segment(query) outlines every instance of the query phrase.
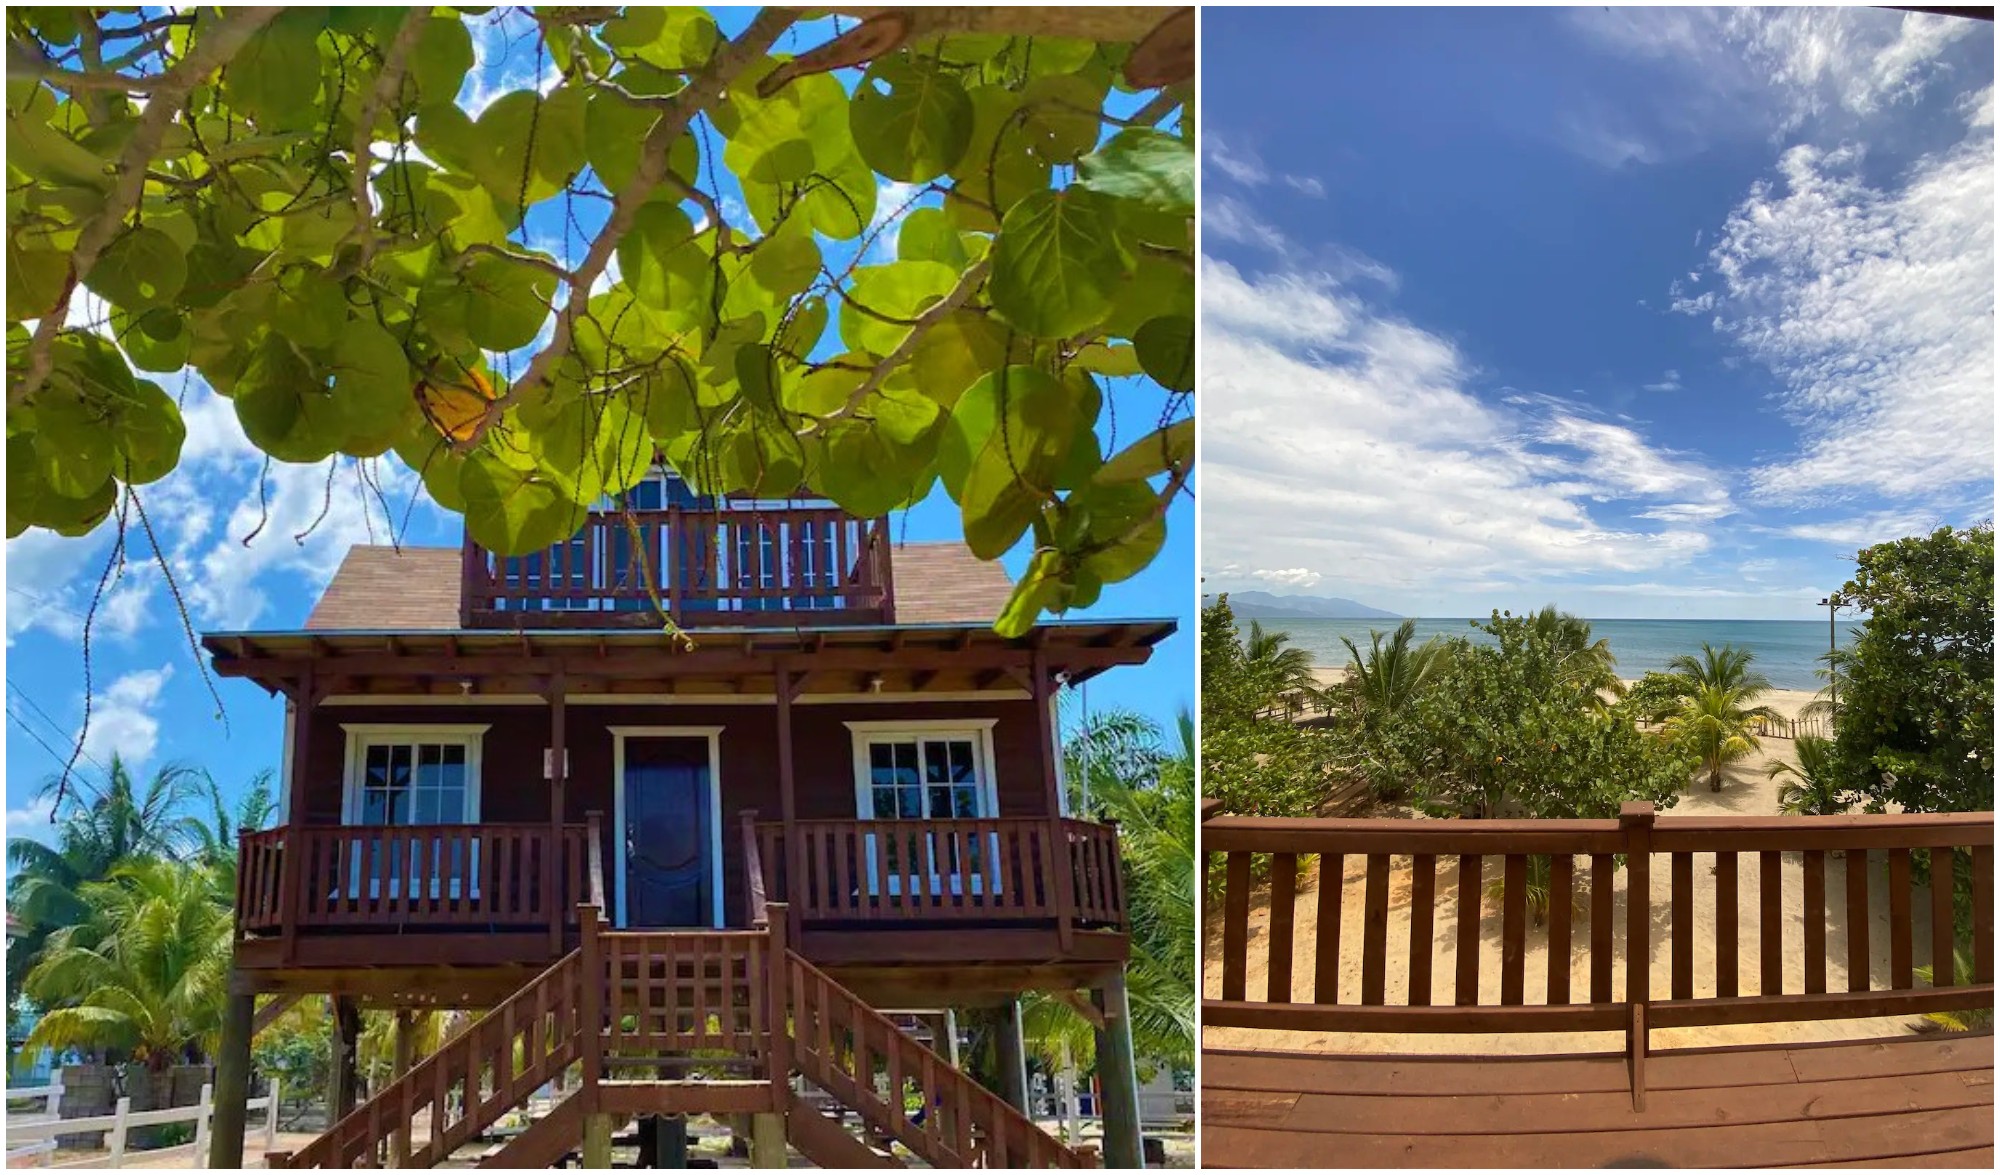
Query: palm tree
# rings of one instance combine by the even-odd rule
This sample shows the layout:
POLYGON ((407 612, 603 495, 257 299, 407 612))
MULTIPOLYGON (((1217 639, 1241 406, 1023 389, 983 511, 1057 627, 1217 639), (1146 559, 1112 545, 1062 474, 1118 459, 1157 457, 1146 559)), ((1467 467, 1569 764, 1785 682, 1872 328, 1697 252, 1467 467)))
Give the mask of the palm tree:
POLYGON ((1788 815, 1833 815, 1845 813, 1849 806, 1844 787, 1835 778, 1832 740, 1813 735, 1802 735, 1794 742, 1799 762, 1797 766, 1777 761, 1768 768, 1767 775, 1772 781, 1788 775, 1792 778, 1780 790, 1778 799, 1781 812, 1788 815))
POLYGON ((1415 620, 1405 619, 1383 645, 1384 633, 1370 630, 1370 650, 1365 657, 1351 638, 1341 637, 1351 656, 1345 686, 1359 700, 1365 720, 1382 720, 1392 718, 1417 695, 1442 662, 1446 646, 1435 637, 1414 646, 1415 620))
POLYGON ((1260 694, 1267 704, 1294 693, 1317 694, 1318 682, 1313 672, 1312 654, 1308 650, 1289 646, 1289 634, 1282 631, 1267 631, 1253 618, 1245 652, 1245 671, 1258 686, 1260 694))
POLYGON ((118 865, 106 880, 84 883, 79 892, 91 908, 89 920, 55 930, 26 979, 26 993, 47 1009, 29 1036, 28 1047, 73 1048, 124 1053, 158 1071, 186 1058, 214 1055, 232 956, 232 912, 214 900, 214 881, 205 867, 160 859, 137 859, 118 865))
POLYGON ((1718 649, 1704 641, 1699 656, 1684 653, 1669 661, 1669 676, 1676 680, 1680 697, 1678 708, 1666 718, 1661 734, 1684 741, 1697 754, 1712 791, 1720 792, 1726 766, 1762 748, 1754 729, 1760 721, 1782 721, 1782 716, 1770 707, 1754 703, 1772 688, 1767 677, 1750 669, 1755 653, 1726 644, 1718 649))
POLYGON ((238 857, 238 837, 244 832, 262 829, 276 812, 271 787, 276 771, 266 768, 253 775, 246 791, 232 811, 224 800, 219 787, 206 771, 200 772, 200 781, 209 809, 207 821, 191 817, 185 822, 192 847, 192 858, 211 870, 227 901, 233 901, 238 857))
POLYGON ((85 885, 108 878, 122 863, 147 857, 171 855, 190 841, 189 821, 182 809, 197 792, 201 774, 185 764, 169 764, 157 770, 141 792, 121 757, 114 755, 102 789, 74 778, 67 787, 58 775, 45 779, 35 798, 53 802, 54 844, 19 836, 8 841, 8 909, 22 923, 24 939, 8 951, 9 1002, 52 932, 87 921, 92 909, 81 893, 85 885))
POLYGON ((1592 641, 1592 627, 1587 620, 1559 610, 1551 603, 1527 617, 1531 639, 1552 652, 1557 662, 1558 680, 1563 684, 1586 691, 1600 709, 1604 704, 1603 694, 1621 697, 1625 688, 1616 671, 1616 660, 1606 637, 1592 641))

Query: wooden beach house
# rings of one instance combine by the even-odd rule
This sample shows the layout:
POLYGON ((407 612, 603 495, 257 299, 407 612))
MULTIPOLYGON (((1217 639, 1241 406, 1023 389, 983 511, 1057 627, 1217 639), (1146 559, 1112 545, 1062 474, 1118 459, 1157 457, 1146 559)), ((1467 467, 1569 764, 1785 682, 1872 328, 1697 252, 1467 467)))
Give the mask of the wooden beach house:
MULTIPOLYGON (((1146 661, 1174 621, 1052 621, 1010 640, 990 628, 1010 589, 1002 573, 954 544, 894 543, 887 518, 854 518, 825 503, 703 498, 664 472, 589 518, 574 538, 528 557, 499 557, 467 539, 459 549, 354 547, 300 630, 204 635, 217 674, 251 680, 287 701, 282 806, 278 826, 242 837, 234 986, 217 1103, 241 1103, 257 997, 333 997, 340 1014, 334 1126, 282 1162, 293 1166, 437 1165, 555 1082, 558 1100, 486 1161, 545 1166, 573 1152, 604 1166, 614 1130, 707 1112, 748 1122, 758 1165, 784 1165, 788 1146, 823 1166, 892 1165, 905 1154, 933 1166, 1070 1166, 1090 1160, 1026 1118, 1018 997, 1058 991, 1099 1023, 1106 1162, 1137 1166, 1139 1141, 1123 970, 1129 944, 1116 828, 1068 815, 1053 698, 1064 684, 1146 661), (359 1009, 475 1008, 483 1016, 430 1057, 399 1056, 400 1076, 361 1099, 351 1071, 359 1009), (993 1009, 1007 1088, 995 1097, 906 1030, 907 1015, 993 1009), (836 1124, 835 1108, 863 1124, 868 1143, 836 1124)), ((237 1138, 224 1113, 215 1137, 237 1138)))

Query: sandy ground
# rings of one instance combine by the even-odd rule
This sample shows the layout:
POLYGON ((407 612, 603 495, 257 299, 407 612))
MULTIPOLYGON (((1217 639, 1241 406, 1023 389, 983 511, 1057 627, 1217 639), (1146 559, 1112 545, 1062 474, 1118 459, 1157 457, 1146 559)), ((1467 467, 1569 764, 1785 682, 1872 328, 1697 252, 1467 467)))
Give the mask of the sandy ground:
MULTIPOLYGON (((1423 1034, 1334 1033, 1204 1028, 1204 1046, 1393 1053, 1531 1053, 1622 1049, 1619 1033, 1423 1034)), ((1882 1037, 1917 1031, 1920 1016, 1875 1019, 1654 1030, 1651 1040, 1656 1048, 1882 1037)), ((1697 782, 1670 812, 1674 815, 1776 815, 1779 784, 1765 777, 1770 761, 1796 762, 1791 740, 1767 738, 1762 756, 1733 767, 1720 794, 1697 782)), ((1459 916, 1456 859, 1438 861, 1432 943, 1432 1001, 1451 1003, 1456 972, 1456 941, 1459 916)), ((1411 859, 1395 856, 1391 865, 1386 1002, 1407 1004, 1411 859)), ((1714 854, 1694 855, 1694 995, 1716 995, 1714 854)), ((1347 857, 1342 887, 1340 1003, 1358 1002, 1361 974, 1364 858, 1347 857)), ((1757 860, 1751 854, 1738 859, 1738 993, 1760 992, 1760 899, 1757 860)), ((1316 863, 1300 877, 1295 905, 1293 975, 1295 999, 1310 999, 1322 881, 1316 863)), ((1784 991, 1803 991, 1803 867, 1798 853, 1782 857, 1784 991)), ((1845 902, 1847 859, 1830 853, 1826 860, 1828 991, 1846 991, 1848 929, 1845 902)), ((1670 857, 1655 856, 1650 879, 1654 932, 1649 969, 1653 996, 1668 999, 1671 989, 1670 857)), ((1889 910, 1885 860, 1879 852, 1870 858, 1870 971, 1875 987, 1887 987, 1889 968, 1889 910)), ((1480 1004, 1499 1003, 1502 917, 1497 896, 1487 891, 1478 914, 1481 924, 1480 1004)), ((1588 998, 1589 863, 1579 857, 1572 920, 1571 999, 1588 998)), ((1268 988, 1268 890, 1252 897, 1247 995, 1264 999, 1268 988)), ((1526 942, 1525 1000, 1546 1004, 1547 928, 1530 920, 1526 942)), ((1205 951, 1204 995, 1220 998, 1219 915, 1210 927, 1205 951)), ((1613 901, 1617 955, 1623 955, 1627 876, 1622 868, 1614 874, 1613 901)), ((1774 691, 1761 700, 1789 718, 1814 698, 1811 691, 1774 691)), ((1919 964, 1929 958, 1928 918, 1918 914, 1913 953, 1919 964)), ((1505 862, 1488 858, 1483 877, 1488 887, 1498 882, 1505 862)), ((1623 997, 1625 969, 1620 958, 1613 966, 1613 991, 1623 997)), ((1912 903, 1917 910, 1928 910, 1928 894, 1918 893, 1912 903)), ((1338 676, 1339 670, 1320 670, 1324 681, 1338 676)))

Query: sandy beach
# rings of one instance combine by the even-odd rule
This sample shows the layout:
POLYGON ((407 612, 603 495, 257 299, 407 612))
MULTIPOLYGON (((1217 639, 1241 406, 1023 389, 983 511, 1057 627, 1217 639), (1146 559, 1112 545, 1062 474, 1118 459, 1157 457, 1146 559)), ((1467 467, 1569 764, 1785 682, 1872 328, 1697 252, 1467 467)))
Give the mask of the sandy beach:
MULTIPOLYGON (((1621 1048, 1622 1036, 1614 1033, 1484 1034, 1366 1034, 1204 1028, 1204 1046, 1379 1053, 1530 1053, 1621 1048)), ((1877 1019, 1656 1030, 1653 1045, 1664 1048, 1777 1041, 1795 1042, 1882 1037, 1919 1030, 1920 1016, 1877 1019)), ((1719 794, 1696 782, 1671 811, 1671 815, 1775 815, 1780 784, 1765 777, 1769 762, 1797 762, 1790 739, 1765 738, 1761 755, 1732 767, 1719 794)), ((1452 1000, 1458 918, 1456 861, 1438 861, 1432 943, 1433 1002, 1452 1000)), ((1410 914, 1411 858, 1392 858, 1385 1000, 1390 1004, 1406 1003, 1410 914)), ((1360 986, 1365 859, 1348 856, 1342 893, 1340 1002, 1356 1002, 1360 986)), ((1695 854, 1694 995, 1716 994, 1714 854, 1695 854)), ((1738 864, 1738 992, 1759 992, 1760 895, 1755 858, 1738 864)), ((1297 998, 1309 998, 1320 900, 1325 887, 1315 864, 1298 880, 1292 970, 1297 998)), ((1844 897, 1848 859, 1830 853, 1826 862, 1828 990, 1847 989, 1847 930, 1844 897)), ((1799 854, 1783 855, 1785 991, 1803 991, 1803 868, 1799 854)), ((1656 929, 1651 955, 1651 987, 1657 999, 1670 995, 1672 950, 1668 934, 1671 879, 1666 857, 1656 857, 1649 881, 1656 929)), ((1885 859, 1878 853, 1867 862, 1871 875, 1870 971, 1877 986, 1886 986, 1889 972, 1889 903, 1885 859)), ((1481 924, 1480 1003, 1499 1003, 1502 916, 1496 896, 1489 891, 1477 915, 1481 924)), ((1587 868, 1577 869, 1570 967, 1572 996, 1589 991, 1587 868)), ((1268 891, 1252 897, 1248 997, 1262 1000, 1268 987, 1268 891)), ((1525 965, 1527 1003, 1546 1003, 1548 929, 1530 922, 1525 965)), ((1209 929, 1204 971, 1204 995, 1220 998, 1219 919, 1209 929)), ((1816 696, 1810 691, 1773 691, 1760 700, 1789 718, 1816 696)), ((1622 868, 1614 874, 1613 916, 1622 955, 1627 875, 1622 868)), ((1929 958, 1928 919, 1918 919, 1912 944, 1918 961, 1929 958)), ((1499 880, 1504 861, 1488 858, 1483 878, 1489 887, 1499 880)), ((1624 991, 1623 960, 1614 965, 1613 991, 1624 991)), ((1321 681, 1338 680, 1340 669, 1320 669, 1321 681)), ((1927 909, 1928 898, 1919 894, 1915 906, 1927 909)))

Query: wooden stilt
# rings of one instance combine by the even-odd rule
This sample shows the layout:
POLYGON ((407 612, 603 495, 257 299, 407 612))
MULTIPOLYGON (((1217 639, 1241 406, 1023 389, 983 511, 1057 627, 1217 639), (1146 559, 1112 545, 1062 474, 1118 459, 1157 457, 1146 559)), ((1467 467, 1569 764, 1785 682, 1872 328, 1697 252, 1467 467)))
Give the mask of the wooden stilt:
POLYGON ((1100 1114, 1103 1121, 1105 1166, 1113 1168, 1140 1168, 1144 1166, 1136 1074, 1128 996, 1122 969, 1109 978, 1095 993, 1095 1001, 1104 1014, 1104 1026, 1096 1032, 1097 1069, 1100 1089, 1100 1114))
POLYGON ((255 1013, 255 995, 231 991, 225 1002, 220 1046, 217 1058, 213 1097, 213 1112, 207 1166, 212 1169, 241 1169, 244 1165, 243 1155, 251 1058, 252 1025, 255 1013))
POLYGON ((788 1160, 784 1118, 777 1113, 760 1113, 752 1115, 751 1134, 751 1162, 753 1167, 761 1169, 784 1168, 788 1166, 788 1160))
POLYGON ((1003 1085, 1002 1094, 1008 1103, 1024 1114, 1029 1113, 1024 1041, 1020 1003, 1017 997, 999 1008, 997 1042, 997 1057, 1003 1085))

